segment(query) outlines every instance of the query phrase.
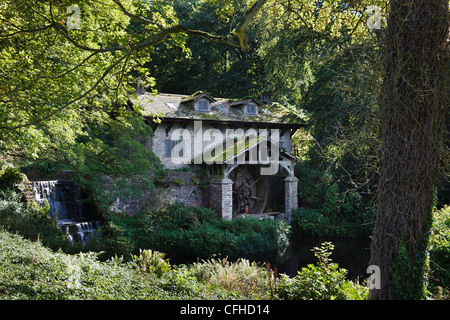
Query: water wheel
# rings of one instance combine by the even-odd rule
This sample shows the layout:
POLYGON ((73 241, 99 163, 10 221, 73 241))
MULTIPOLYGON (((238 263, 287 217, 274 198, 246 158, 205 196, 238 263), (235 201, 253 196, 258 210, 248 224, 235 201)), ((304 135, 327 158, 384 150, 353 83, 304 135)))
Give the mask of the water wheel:
POLYGON ((233 182, 233 216, 241 214, 258 214, 263 212, 266 206, 268 190, 267 185, 267 176, 261 176, 259 167, 247 165, 245 166, 239 166, 230 173, 229 177, 233 182))

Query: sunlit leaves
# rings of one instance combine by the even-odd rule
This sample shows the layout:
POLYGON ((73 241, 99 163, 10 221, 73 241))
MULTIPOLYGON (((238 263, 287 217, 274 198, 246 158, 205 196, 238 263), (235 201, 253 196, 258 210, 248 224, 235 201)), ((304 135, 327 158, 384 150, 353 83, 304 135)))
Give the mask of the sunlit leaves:
MULTIPOLYGON (((123 105, 134 88, 137 77, 141 77, 149 88, 155 84, 149 70, 142 67, 150 58, 152 47, 132 51, 132 47, 144 39, 150 37, 155 33, 178 22, 175 12, 166 1, 136 1, 90 0, 74 3, 68 0, 56 1, 20 1, 5 0, 0 5, 0 75, 2 79, 0 86, 0 137, 2 150, 9 154, 22 155, 26 158, 42 157, 50 150, 58 150, 64 145, 73 144, 77 135, 83 134, 84 126, 83 122, 87 114, 102 112, 118 114, 124 110, 123 105), (80 9, 80 29, 69 29, 66 23, 72 13, 66 9, 75 3, 80 9), (122 4, 126 11, 154 22, 147 24, 138 22, 131 26, 131 17, 122 10, 118 4, 122 4)), ((170 45, 180 45, 185 41, 184 37, 174 36, 167 40, 170 45)))
POLYGON ((328 0, 315 1, 303 0, 294 0, 290 1, 273 1, 272 5, 267 6, 265 10, 267 17, 271 20, 271 24, 276 28, 272 31, 284 29, 287 25, 293 29, 308 29, 314 32, 328 32, 334 37, 339 37, 345 35, 358 39, 366 36, 370 30, 367 27, 366 22, 370 14, 366 12, 369 6, 376 6, 380 8, 380 20, 383 20, 387 11, 386 7, 387 5, 385 0, 375 0, 348 1, 328 0))

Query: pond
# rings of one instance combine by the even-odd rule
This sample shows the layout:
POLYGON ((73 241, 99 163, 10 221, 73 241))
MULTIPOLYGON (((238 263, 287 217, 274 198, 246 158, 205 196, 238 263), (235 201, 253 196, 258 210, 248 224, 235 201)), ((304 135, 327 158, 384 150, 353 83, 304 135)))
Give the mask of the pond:
POLYGON ((334 263, 338 263, 339 267, 348 270, 347 279, 355 281, 358 277, 360 281, 369 276, 366 272, 370 258, 370 239, 325 238, 309 237, 305 237, 299 236, 292 239, 289 246, 284 254, 270 263, 277 266, 279 273, 284 273, 292 277, 297 275, 297 271, 309 264, 316 264, 318 260, 311 250, 314 247, 320 247, 323 242, 332 242, 334 249, 330 257, 334 263))

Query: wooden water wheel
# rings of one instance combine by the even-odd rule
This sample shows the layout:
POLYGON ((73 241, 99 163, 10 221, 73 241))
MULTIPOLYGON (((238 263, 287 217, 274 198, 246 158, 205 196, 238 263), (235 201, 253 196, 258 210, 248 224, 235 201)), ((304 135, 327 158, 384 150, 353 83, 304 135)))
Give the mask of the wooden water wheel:
POLYGON ((267 176, 260 176, 260 169, 256 166, 247 165, 245 166, 240 166, 236 168, 230 173, 229 177, 233 182, 233 216, 241 214, 259 214, 263 212, 266 205, 268 192, 267 183, 267 176))

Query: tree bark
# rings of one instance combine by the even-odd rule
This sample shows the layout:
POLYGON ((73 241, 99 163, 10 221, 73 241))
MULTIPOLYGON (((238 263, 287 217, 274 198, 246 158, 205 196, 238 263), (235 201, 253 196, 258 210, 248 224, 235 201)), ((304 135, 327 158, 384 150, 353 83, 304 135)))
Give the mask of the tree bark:
POLYGON ((419 299, 423 297, 425 281, 427 237, 429 231, 436 188, 440 175, 447 100, 448 80, 448 70, 446 62, 448 55, 448 0, 391 0, 384 52, 384 78, 381 122, 382 130, 382 161, 378 192, 378 209, 371 247, 371 264, 380 267, 381 285, 380 289, 371 289, 369 299, 419 299))

